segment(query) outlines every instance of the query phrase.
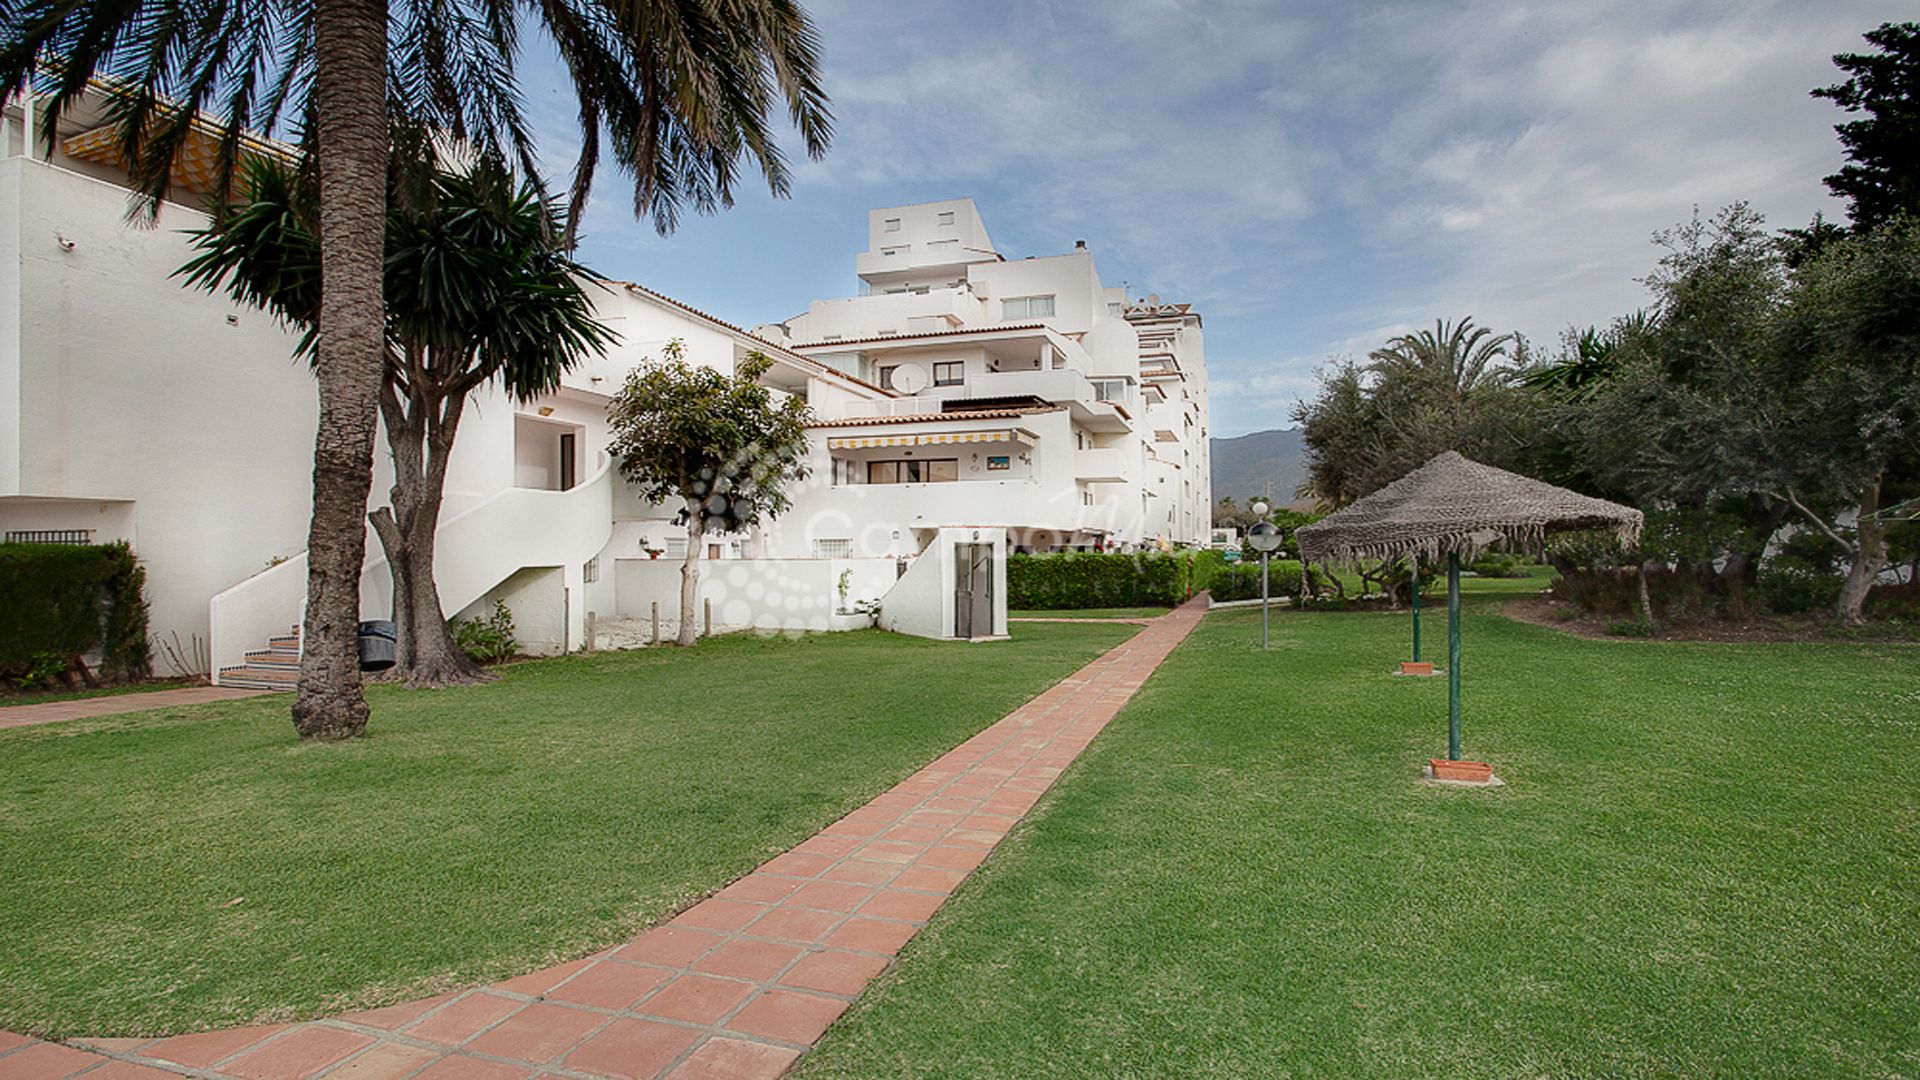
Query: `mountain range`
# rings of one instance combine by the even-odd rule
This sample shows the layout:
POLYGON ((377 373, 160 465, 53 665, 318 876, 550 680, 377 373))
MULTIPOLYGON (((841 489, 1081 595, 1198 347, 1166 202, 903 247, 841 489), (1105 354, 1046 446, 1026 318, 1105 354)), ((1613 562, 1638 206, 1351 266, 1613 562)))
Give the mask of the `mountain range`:
POLYGON ((1276 429, 1255 432, 1232 438, 1211 439, 1211 480, 1214 499, 1228 496, 1243 503, 1251 497, 1267 493, 1270 481, 1274 504, 1283 506, 1294 502, 1294 490, 1306 477, 1305 454, 1300 432, 1296 429, 1276 429))

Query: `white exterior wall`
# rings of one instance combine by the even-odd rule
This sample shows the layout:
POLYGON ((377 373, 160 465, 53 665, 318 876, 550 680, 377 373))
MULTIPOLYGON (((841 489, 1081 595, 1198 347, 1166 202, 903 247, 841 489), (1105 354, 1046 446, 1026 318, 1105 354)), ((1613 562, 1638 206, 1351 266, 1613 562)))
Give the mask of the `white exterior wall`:
POLYGON ((169 204, 155 228, 128 225, 125 188, 17 155, 0 161, 0 449, 0 528, 96 528, 114 518, 104 539, 127 538, 147 565, 151 628, 156 635, 208 638, 208 597, 306 546, 316 391, 304 363, 290 359, 294 340, 267 315, 184 286, 169 276, 191 256, 183 230, 205 223, 197 212, 169 204), (103 500, 119 506, 103 516, 103 500), (69 505, 29 500, 75 500, 69 505))

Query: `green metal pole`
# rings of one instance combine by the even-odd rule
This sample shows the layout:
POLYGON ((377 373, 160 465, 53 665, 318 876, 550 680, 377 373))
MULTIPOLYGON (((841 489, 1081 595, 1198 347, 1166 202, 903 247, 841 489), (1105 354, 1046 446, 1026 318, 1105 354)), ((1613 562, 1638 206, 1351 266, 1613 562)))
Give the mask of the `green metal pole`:
POLYGON ((1460 632, 1459 561, 1457 554, 1448 554, 1448 634, 1449 724, 1449 760, 1460 760, 1461 640, 1460 632))
POLYGON ((1269 651, 1269 552, 1262 552, 1262 651, 1269 651))
POLYGON ((1421 662, 1421 605, 1419 567, 1417 555, 1411 558, 1412 582, 1413 644, 1412 660, 1416 663, 1421 662))

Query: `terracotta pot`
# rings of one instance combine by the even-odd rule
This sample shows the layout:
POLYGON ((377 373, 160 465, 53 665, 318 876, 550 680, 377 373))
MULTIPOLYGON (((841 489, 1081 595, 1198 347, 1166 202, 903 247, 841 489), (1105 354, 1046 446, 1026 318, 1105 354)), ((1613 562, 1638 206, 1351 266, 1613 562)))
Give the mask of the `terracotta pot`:
POLYGON ((1401 675, 1418 676, 1430 676, 1434 674, 1434 663, 1429 661, 1417 662, 1406 661, 1400 663, 1400 671, 1401 675))
POLYGON ((1456 761, 1438 758, 1429 760, 1434 780, 1460 781, 1484 783, 1492 778, 1491 764, 1485 762, 1471 761, 1456 761))

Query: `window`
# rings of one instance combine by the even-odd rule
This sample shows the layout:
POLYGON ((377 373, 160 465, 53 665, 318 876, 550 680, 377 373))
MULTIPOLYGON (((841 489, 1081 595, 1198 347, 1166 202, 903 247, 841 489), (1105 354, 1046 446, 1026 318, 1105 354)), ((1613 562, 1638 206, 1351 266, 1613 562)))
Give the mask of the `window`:
POLYGON ((1055 298, 1052 294, 1042 296, 1016 297, 1003 300, 1002 319, 1025 319, 1050 317, 1055 315, 1055 298))
POLYGON ((895 461, 874 461, 868 463, 868 483, 876 484, 951 482, 959 478, 958 459, 934 459, 920 460, 908 459, 895 461))
POLYGON ((722 545, 717 543, 710 543, 707 547, 707 558, 715 560, 722 558, 722 545))
POLYGON ((815 539, 812 546, 814 558, 849 558, 852 554, 852 544, 850 539, 838 538, 831 539, 815 539))
POLYGON ((596 583, 599 579, 599 564, 597 556, 586 562, 583 566, 583 582, 588 583, 596 583))
POLYGON ((1126 398, 1126 384, 1124 380, 1097 380, 1092 382, 1095 400, 1114 402, 1124 402, 1126 398))
POLYGON ((944 239, 929 241, 927 245, 930 249, 955 249, 958 245, 958 239, 944 239))
POLYGON ((896 256, 906 254, 910 249, 910 245, 894 245, 890 246, 883 246, 880 253, 884 256, 896 256))
POLYGON ((876 369, 877 383, 883 390, 894 390, 894 375, 899 365, 880 366, 876 369))
POLYGON ((953 386, 962 385, 964 381, 964 363, 957 361, 938 362, 933 365, 933 386, 953 386))
POLYGON ((883 226, 883 231, 890 233, 901 231, 901 219, 897 218, 884 219, 883 226))
POLYGON ((950 211, 946 212, 940 212, 938 215, 938 224, 942 226, 953 226, 955 223, 955 212, 950 211))
POLYGON ((685 559, 688 543, 685 537, 677 538, 669 538, 666 542, 666 557, 673 559, 685 559))

